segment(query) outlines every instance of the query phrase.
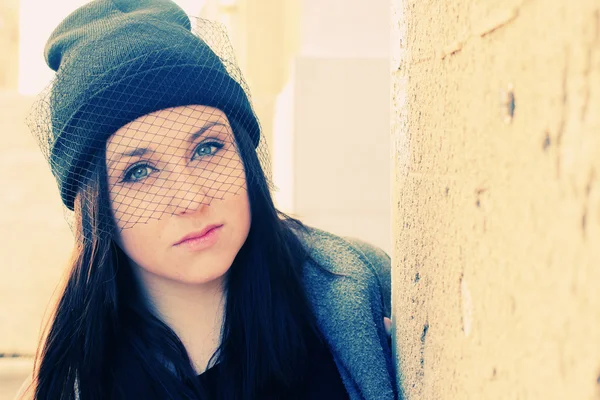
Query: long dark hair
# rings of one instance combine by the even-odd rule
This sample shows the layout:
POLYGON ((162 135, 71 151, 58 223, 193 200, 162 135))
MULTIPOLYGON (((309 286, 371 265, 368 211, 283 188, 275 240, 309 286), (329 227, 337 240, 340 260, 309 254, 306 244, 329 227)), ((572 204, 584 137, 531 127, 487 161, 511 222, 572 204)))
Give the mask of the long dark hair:
MULTIPOLYGON (((141 292, 125 254, 105 232, 116 229, 110 215, 104 154, 97 154, 92 170, 76 199, 76 237, 71 263, 71 269, 44 342, 38 351, 39 359, 34 379, 36 399, 74 399, 77 391, 81 400, 96 399, 188 399, 205 398, 183 344, 172 330, 152 313, 142 299, 141 292)), ((232 126, 245 169, 252 221, 248 237, 228 271, 225 288, 227 293, 221 345, 211 360, 212 364, 219 363, 219 399, 255 399, 261 387, 270 386, 292 389, 301 383, 307 367, 307 332, 321 338, 302 283, 302 267, 307 257, 306 250, 294 231, 306 229, 301 222, 277 211, 271 197, 269 185, 250 139, 233 120, 232 126)))

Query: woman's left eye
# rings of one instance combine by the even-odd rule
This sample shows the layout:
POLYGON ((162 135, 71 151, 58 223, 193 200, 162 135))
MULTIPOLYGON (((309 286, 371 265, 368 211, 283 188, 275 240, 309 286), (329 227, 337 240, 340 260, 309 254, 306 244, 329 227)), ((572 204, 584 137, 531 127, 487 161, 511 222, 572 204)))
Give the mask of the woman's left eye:
POLYGON ((223 145, 222 143, 214 142, 210 142, 206 143, 203 143, 199 145, 196 149, 194 153, 196 155, 202 156, 213 155, 219 151, 222 147, 223 149, 223 145))

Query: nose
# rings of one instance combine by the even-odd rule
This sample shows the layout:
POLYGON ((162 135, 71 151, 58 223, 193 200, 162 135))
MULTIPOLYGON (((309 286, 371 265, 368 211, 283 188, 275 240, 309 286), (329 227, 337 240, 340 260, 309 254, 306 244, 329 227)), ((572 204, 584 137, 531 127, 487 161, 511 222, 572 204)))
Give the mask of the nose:
POLYGON ((207 206, 210 201, 208 194, 207 179, 201 175, 190 174, 187 170, 183 170, 170 174, 173 180, 171 188, 171 199, 170 203, 172 207, 173 214, 180 215, 197 211, 201 208, 207 206))

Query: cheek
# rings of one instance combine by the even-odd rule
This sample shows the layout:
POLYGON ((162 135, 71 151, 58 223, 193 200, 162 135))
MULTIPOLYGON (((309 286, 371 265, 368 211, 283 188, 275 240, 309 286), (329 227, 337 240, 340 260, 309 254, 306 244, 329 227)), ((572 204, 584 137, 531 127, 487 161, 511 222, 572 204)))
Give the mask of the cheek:
POLYGON ((160 263, 161 255, 159 251, 161 241, 159 229, 153 229, 152 224, 136 224, 134 227, 125 229, 121 232, 119 239, 119 245, 134 265, 153 272, 158 272, 160 263))
POLYGON ((234 222, 237 228, 242 239, 242 244, 246 239, 250 228, 251 222, 251 218, 250 205, 248 197, 247 192, 244 190, 233 198, 230 205, 230 214, 235 221, 234 222))

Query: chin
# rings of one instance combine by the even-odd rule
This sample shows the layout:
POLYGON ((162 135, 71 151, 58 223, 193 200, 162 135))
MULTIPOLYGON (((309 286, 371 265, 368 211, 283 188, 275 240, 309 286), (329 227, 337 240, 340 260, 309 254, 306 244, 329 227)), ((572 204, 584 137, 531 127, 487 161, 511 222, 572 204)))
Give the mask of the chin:
POLYGON ((210 269, 206 269, 206 262, 204 268, 200 265, 191 266, 184 274, 178 276, 174 278, 182 283, 193 284, 203 284, 211 282, 217 280, 221 280, 228 271, 230 267, 230 264, 219 266, 215 266, 213 263, 210 269))

